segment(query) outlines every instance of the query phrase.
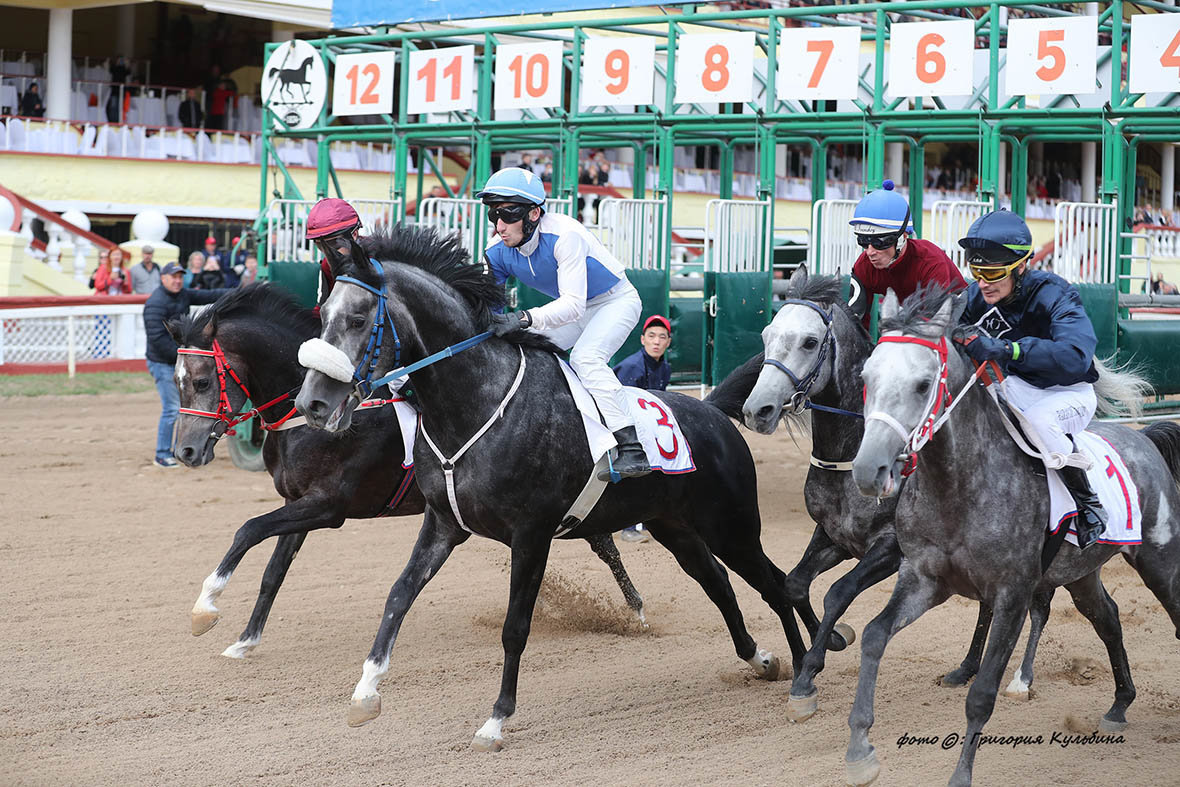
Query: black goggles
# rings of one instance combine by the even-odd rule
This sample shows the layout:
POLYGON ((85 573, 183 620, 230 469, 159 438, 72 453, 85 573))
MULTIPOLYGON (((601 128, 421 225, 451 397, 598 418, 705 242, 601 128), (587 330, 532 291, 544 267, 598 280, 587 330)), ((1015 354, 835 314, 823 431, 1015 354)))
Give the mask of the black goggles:
POLYGON ((872 235, 856 234, 856 241, 859 247, 864 248, 871 246, 875 249, 882 250, 894 247, 900 237, 900 233, 892 233, 883 235, 872 235))
POLYGON ((511 205, 489 208, 487 215, 490 222, 494 224, 502 220, 506 224, 511 224, 522 221, 528 214, 532 208, 531 206, 520 204, 511 205))

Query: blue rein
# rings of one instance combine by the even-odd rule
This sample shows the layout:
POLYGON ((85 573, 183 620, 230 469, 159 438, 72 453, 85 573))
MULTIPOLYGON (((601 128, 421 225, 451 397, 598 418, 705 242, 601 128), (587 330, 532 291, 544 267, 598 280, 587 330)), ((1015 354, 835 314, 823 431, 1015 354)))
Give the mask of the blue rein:
POLYGON ((816 362, 810 371, 803 378, 797 377, 784 363, 772 358, 765 358, 762 365, 768 365, 780 370, 789 378, 796 390, 790 405, 796 413, 804 409, 813 409, 831 413, 850 416, 863 419, 863 414, 813 403, 808 397, 810 388, 814 383, 826 358, 829 347, 832 343, 832 315, 815 303, 800 299, 786 299, 783 305, 801 305, 812 309, 818 313, 825 324, 826 330, 816 362))
MULTIPOLYGON (((378 297, 377 311, 366 349, 354 372, 355 389, 362 399, 367 398, 374 389, 477 345, 494 335, 489 330, 457 343, 404 367, 400 367, 401 343, 390 312, 387 306, 387 297, 385 292, 353 277, 341 276, 335 280, 359 286, 378 297), (376 380, 371 379, 380 358, 384 329, 387 322, 393 339, 395 355, 393 370, 376 380)), ((384 279, 384 269, 375 259, 369 259, 378 273, 384 279)))

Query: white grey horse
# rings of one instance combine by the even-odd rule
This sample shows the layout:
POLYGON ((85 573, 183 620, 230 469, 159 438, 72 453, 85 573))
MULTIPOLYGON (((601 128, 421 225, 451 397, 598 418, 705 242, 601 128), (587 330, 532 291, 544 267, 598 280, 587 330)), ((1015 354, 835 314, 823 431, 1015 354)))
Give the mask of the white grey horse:
MULTIPOLYGON (((1114 704, 1097 725, 1102 732, 1116 732, 1126 727, 1125 711, 1135 697, 1115 604, 1099 580, 1101 565, 1121 552, 1164 606, 1180 636, 1180 494, 1180 426, 1160 422, 1143 431, 1095 422, 1089 427, 1116 448, 1137 487, 1142 517, 1143 542, 1134 546, 1099 543, 1082 552, 1067 542, 1043 576, 1040 559, 1050 505, 1041 462, 1023 453, 1005 431, 998 408, 982 386, 971 384, 973 366, 950 338, 961 308, 943 293, 917 293, 901 307, 891 292, 882 308, 883 339, 864 366, 865 413, 883 413, 905 430, 915 429, 948 400, 935 392, 943 372, 951 394, 966 389, 962 400, 920 452, 918 469, 902 487, 899 476, 910 457, 910 448, 886 419, 868 421, 852 474, 863 494, 882 498, 899 493, 895 524, 903 557, 894 591, 885 609, 864 628, 858 687, 849 720, 851 735, 845 759, 849 784, 864 785, 875 779, 881 768, 868 737, 880 659, 891 636, 954 594, 979 600, 994 609, 985 656, 966 700, 967 731, 951 785, 970 785, 980 732, 991 715, 1003 670, 1011 655, 1032 597, 1064 584, 1107 648, 1116 685, 1114 704)), ((1101 413, 1136 389, 1135 378, 1102 369, 1095 387, 1101 413)))

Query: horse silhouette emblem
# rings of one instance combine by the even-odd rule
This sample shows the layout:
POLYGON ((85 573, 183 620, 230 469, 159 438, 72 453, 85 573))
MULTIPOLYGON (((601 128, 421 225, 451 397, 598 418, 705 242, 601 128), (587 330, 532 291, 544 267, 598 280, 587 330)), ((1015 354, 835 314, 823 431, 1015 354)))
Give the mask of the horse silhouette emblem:
POLYGON ((308 103, 308 92, 311 87, 311 82, 308 78, 308 72, 315 58, 309 56, 305 58, 298 68, 282 68, 276 67, 269 69, 268 78, 273 79, 277 76, 279 81, 279 97, 285 95, 292 101, 296 101, 293 86, 299 86, 301 94, 300 102, 308 103))

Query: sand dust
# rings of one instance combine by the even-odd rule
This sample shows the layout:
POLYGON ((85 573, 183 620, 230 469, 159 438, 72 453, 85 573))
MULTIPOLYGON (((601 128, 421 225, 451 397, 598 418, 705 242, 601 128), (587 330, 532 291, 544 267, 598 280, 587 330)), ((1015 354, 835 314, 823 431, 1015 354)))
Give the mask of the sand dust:
MULTIPOLYGON (((0 662, 0 784, 669 785, 843 785, 843 755, 861 645, 830 655, 820 685, 820 713, 803 725, 792 725, 785 716, 788 684, 759 682, 734 654, 719 613, 660 546, 619 542, 624 560, 647 605, 648 631, 633 622, 608 570, 581 541, 555 544, 542 602, 521 671, 518 712, 505 726, 507 749, 496 756, 470 751, 469 740, 490 713, 500 682, 500 627, 508 594, 507 550, 478 538, 461 547, 424 591, 404 623, 383 689, 384 715, 361 729, 345 726, 348 700, 374 636, 385 598, 414 541, 419 518, 350 521, 339 531, 311 533, 278 598, 261 645, 245 662, 219 656, 245 626, 270 549, 266 543, 246 557, 221 599, 222 622, 202 638, 191 637, 189 613, 204 577, 213 570, 242 522, 277 505, 269 477, 236 470, 223 452, 204 470, 163 470, 150 466, 158 400, 145 395, 0 400, 1 550, 4 607, 0 662)), ((1161 608, 1123 561, 1115 559, 1104 577, 1123 614, 1127 648, 1138 691, 1123 744, 1062 745, 1048 742, 1052 733, 1094 726, 1114 696, 1109 665, 1099 639, 1059 591, 1037 662, 1036 696, 1028 703, 999 697, 987 733, 1045 737, 1042 745, 984 747, 976 762, 977 785, 1157 785, 1180 783, 1180 647, 1161 608)), ((962 734, 965 689, 941 689, 936 678, 959 663, 976 619, 973 604, 954 598, 895 637, 882 664, 873 739, 884 766, 881 785, 945 785, 958 753, 935 745, 897 746, 899 737, 962 734)), ((759 465, 764 548, 785 571, 801 556, 811 529, 801 496, 806 456, 788 440, 748 435, 759 465)), ((773 614, 750 588, 734 578, 738 600, 758 644, 787 658, 785 637, 773 614)), ((862 595, 844 619, 859 632, 888 598, 891 580, 862 595)), ((832 572, 812 589, 815 604, 838 574, 832 572)))

